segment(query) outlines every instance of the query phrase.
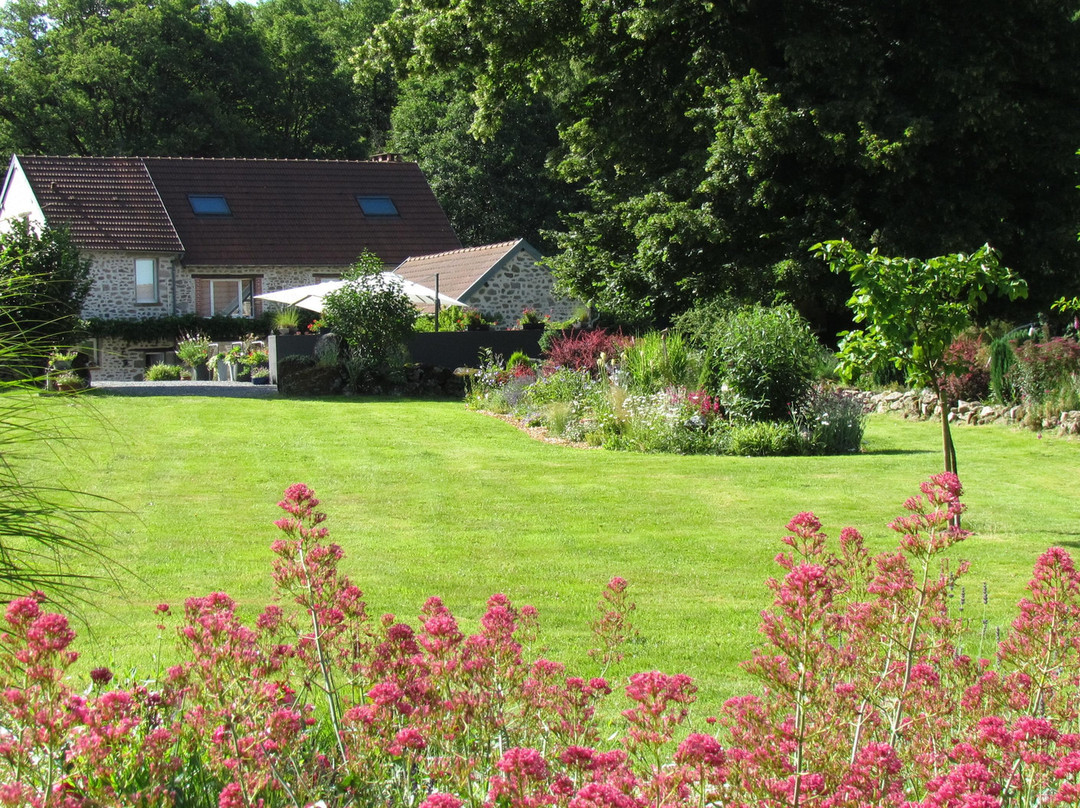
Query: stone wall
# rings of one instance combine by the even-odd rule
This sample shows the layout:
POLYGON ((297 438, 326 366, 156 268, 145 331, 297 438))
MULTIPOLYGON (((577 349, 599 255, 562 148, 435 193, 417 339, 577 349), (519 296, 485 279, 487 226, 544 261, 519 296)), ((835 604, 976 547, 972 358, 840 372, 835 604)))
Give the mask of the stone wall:
POLYGON ((553 321, 562 321, 570 318, 581 304, 579 301, 555 295, 550 271, 537 265, 532 255, 526 250, 522 249, 465 302, 489 317, 497 315, 500 328, 515 328, 523 308, 532 308, 542 315, 549 315, 553 321))
POLYGON ((98 365, 91 368, 91 381, 133 381, 142 380, 145 369, 145 357, 147 351, 160 352, 169 352, 176 346, 157 342, 139 342, 129 343, 117 338, 108 337, 99 339, 98 352, 98 365))
MULTIPOLYGON (((974 426, 995 423, 1023 424, 1045 430, 1054 430, 1063 435, 1080 435, 1080 411, 1065 411, 1052 418, 1047 418, 1036 424, 1028 424, 1028 414, 1023 406, 1015 405, 1008 406, 987 404, 976 402, 958 401, 955 407, 950 409, 948 416, 951 424, 974 426)), ((928 390, 921 391, 887 392, 868 395, 868 407, 875 412, 890 412, 904 417, 925 420, 940 416, 937 398, 928 390)))
POLYGON ((139 253, 117 253, 98 253, 90 255, 92 283, 91 288, 83 307, 83 317, 90 318, 124 319, 157 317, 173 313, 171 276, 173 262, 171 257, 155 256, 139 253), (157 262, 158 303, 136 304, 135 262, 136 258, 151 258, 157 262))
MULTIPOLYGON (((177 267, 173 278, 173 258, 157 256, 159 302, 155 304, 135 304, 135 259, 150 257, 144 254, 128 253, 98 253, 90 256, 93 284, 83 308, 83 316, 113 319, 142 319, 196 312, 195 282, 193 275, 214 275, 222 277, 262 276, 262 291, 270 291, 313 283, 320 277, 337 276, 344 267, 311 266, 303 267, 277 266, 235 266, 177 267)), ((131 381, 143 378, 146 351, 170 351, 176 346, 153 342, 127 343, 117 338, 102 338, 98 346, 98 365, 91 365, 91 379, 107 381, 131 381)))

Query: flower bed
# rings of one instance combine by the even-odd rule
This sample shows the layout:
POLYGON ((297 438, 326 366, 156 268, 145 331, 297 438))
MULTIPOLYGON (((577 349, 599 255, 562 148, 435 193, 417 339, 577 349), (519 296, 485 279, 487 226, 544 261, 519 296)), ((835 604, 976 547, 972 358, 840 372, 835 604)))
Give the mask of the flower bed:
MULTIPOLYGON (((500 594, 491 597, 477 632, 467 636, 438 597, 425 602, 415 623, 368 615, 360 590, 337 569, 343 550, 331 542, 312 490, 300 484, 286 490, 272 574, 280 599, 247 625, 224 592, 188 599, 176 635, 187 659, 156 681, 115 686, 109 669, 94 668, 88 690, 67 681, 76 633, 34 595, 10 603, 0 641, 0 804, 43 806, 214 804, 225 806, 375 805, 644 808, 648 806, 1029 806, 1080 802, 1080 645, 1080 576, 1067 552, 1055 547, 1041 557, 1015 621, 999 642, 980 637, 992 662, 964 651, 966 625, 954 612, 953 594, 968 565, 946 557, 970 535, 959 527, 961 488, 955 476, 943 473, 924 483, 890 526, 899 537, 897 550, 871 556, 854 528, 843 529, 833 550, 813 513, 800 513, 789 522, 770 607, 762 615, 763 646, 744 667, 764 684, 762 691, 729 700, 716 717, 690 719, 697 687, 687 675, 646 670, 619 682, 607 676, 634 635, 627 582, 613 577, 602 595, 593 627, 598 675, 581 675, 529 651, 538 640, 538 614, 500 594), (613 699, 621 710, 617 722, 606 719, 613 699)), ((173 610, 158 606, 162 630, 173 610)))

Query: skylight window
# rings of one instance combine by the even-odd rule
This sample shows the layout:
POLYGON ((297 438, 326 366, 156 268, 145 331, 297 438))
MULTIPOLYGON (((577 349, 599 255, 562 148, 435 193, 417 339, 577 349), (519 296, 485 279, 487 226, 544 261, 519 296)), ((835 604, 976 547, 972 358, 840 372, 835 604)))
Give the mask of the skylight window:
POLYGON ((224 196, 220 195, 188 195, 188 199, 193 212, 197 216, 231 216, 231 210, 224 196))
POLYGON ((392 199, 387 196, 357 196, 357 200, 365 216, 382 217, 394 217, 400 215, 392 199))

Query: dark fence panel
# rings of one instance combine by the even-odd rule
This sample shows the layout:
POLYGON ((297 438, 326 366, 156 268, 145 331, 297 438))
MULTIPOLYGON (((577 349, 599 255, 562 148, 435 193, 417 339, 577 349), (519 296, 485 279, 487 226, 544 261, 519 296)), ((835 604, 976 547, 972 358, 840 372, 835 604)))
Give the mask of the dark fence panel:
POLYGON ((478 364, 478 356, 482 348, 490 348, 505 360, 518 350, 533 358, 540 358, 539 340, 544 330, 516 330, 512 331, 479 331, 424 333, 415 334, 407 344, 413 361, 419 364, 450 368, 463 366, 474 367, 478 364))
MULTIPOLYGON (((478 363, 478 356, 482 348, 490 348, 505 360, 518 350, 533 358, 540 358, 539 340, 544 330, 443 332, 415 334, 410 340, 408 346, 412 362, 423 365, 446 368, 475 367, 478 363)), ((283 357, 293 355, 314 356, 315 347, 318 337, 313 335, 284 336, 280 335, 269 335, 268 350, 270 356, 271 382, 276 383, 278 361, 283 357)))

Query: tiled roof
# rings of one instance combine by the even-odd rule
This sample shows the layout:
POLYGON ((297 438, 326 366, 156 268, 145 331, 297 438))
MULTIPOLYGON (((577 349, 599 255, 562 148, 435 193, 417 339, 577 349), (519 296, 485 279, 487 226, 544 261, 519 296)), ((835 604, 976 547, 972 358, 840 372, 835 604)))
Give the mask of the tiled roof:
POLYGON ((510 255, 515 254, 524 243, 521 239, 512 241, 427 255, 421 255, 410 257, 397 267, 395 272, 407 279, 434 288, 434 275, 439 274, 439 289, 441 293, 467 302, 467 294, 475 286, 495 267, 510 255))
POLYGON ((119 250, 184 253, 185 265, 275 265, 348 266, 366 249, 376 252, 387 265, 395 265, 409 256, 456 249, 461 245, 417 164, 408 162, 179 158, 90 158, 18 156, 48 223, 67 226, 76 244, 85 250, 119 250), (192 211, 188 195, 224 195, 232 215, 198 218, 192 211), (391 197, 399 216, 365 217, 356 196, 391 197))
POLYGON ((417 164, 405 162, 178 158, 145 158, 144 162, 186 248, 185 265, 349 265, 367 248, 380 256, 385 264, 394 265, 411 255, 457 248, 461 245, 417 164), (227 217, 196 217, 189 204, 188 194, 224 195, 232 213, 227 217), (364 217, 356 196, 390 196, 400 216, 364 217))
POLYGON ((94 158, 19 156, 19 161, 49 225, 66 227, 77 246, 89 250, 111 250, 180 253, 183 246, 158 195, 142 161, 137 158, 94 158))

